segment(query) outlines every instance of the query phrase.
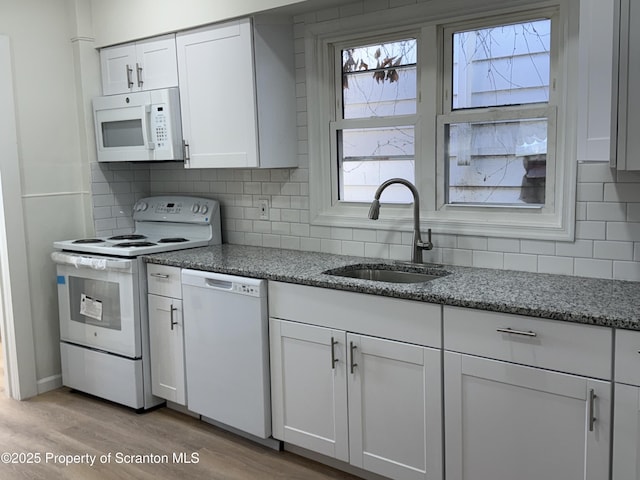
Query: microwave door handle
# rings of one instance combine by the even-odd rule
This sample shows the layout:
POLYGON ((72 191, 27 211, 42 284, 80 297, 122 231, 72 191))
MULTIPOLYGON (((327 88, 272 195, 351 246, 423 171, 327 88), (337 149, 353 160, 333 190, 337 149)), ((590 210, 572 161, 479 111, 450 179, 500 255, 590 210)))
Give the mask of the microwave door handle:
POLYGON ((147 150, 151 151, 155 150, 155 143, 153 140, 152 132, 154 129, 154 125, 152 125, 152 107, 149 103, 143 106, 144 110, 144 117, 146 125, 146 128, 143 129, 144 134, 146 137, 144 139, 147 150))

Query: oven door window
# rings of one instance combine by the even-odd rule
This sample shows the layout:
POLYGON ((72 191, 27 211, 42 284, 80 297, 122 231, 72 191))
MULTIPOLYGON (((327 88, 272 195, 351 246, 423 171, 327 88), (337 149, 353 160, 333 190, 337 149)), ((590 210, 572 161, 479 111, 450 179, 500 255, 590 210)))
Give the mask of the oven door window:
POLYGON ((114 330, 121 330, 120 287, 118 283, 101 280, 69 276, 69 289, 70 317, 72 321, 114 330))

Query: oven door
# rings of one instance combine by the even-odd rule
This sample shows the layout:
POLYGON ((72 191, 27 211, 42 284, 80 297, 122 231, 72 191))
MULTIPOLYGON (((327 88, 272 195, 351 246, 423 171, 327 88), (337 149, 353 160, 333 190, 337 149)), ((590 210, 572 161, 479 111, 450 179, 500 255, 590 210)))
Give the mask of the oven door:
POLYGON ((57 278, 61 341, 72 343, 132 358, 141 358, 141 341, 138 264, 136 259, 121 259, 64 252, 55 252, 51 255, 57 266, 57 278))

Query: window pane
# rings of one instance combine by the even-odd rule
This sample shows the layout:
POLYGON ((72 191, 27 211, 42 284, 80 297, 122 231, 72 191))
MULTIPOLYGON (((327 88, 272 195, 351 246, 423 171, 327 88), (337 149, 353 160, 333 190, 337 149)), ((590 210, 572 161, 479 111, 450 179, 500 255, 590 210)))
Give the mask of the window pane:
POLYGON ((343 118, 347 119, 412 114, 416 114, 416 39, 408 39, 399 41, 342 50, 343 118))
POLYGON ((453 92, 452 105, 453 109, 548 102, 549 98, 551 19, 541 20, 460 32, 453 34, 453 92))
MULTIPOLYGON (((369 202, 373 200, 375 191, 382 182, 391 178, 400 177, 415 183, 414 154, 414 126, 399 126, 395 127, 356 129, 346 129, 339 133, 339 141, 342 140, 342 154, 339 160, 340 189, 339 198, 344 201, 363 202, 369 202)), ((387 203, 409 203, 413 201, 410 191, 405 187, 397 185, 393 185, 384 191, 382 200, 387 203)))
POLYGON ((501 205, 534 204, 544 205, 545 199, 547 140, 547 118, 542 118, 487 122, 449 124, 445 130, 445 143, 448 152, 446 160, 448 171, 448 203, 496 204, 501 205))

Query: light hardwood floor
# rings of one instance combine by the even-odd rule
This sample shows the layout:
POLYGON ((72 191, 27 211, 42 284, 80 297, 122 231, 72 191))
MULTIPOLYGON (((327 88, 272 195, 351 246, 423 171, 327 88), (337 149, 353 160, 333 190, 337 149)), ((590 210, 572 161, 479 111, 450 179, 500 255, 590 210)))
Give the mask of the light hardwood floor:
POLYGON ((40 454, 40 463, 28 465, 0 463, 0 479, 14 479, 143 480, 176 479, 181 480, 204 479, 211 480, 298 479, 302 480, 357 479, 350 475, 286 452, 276 452, 165 407, 147 413, 139 414, 120 406, 62 388, 22 402, 9 399, 0 391, 0 456, 4 452, 19 454, 40 454), (86 464, 60 465, 45 457, 47 453, 62 455, 96 455, 96 462, 92 467, 86 464), (117 453, 124 455, 168 455, 168 461, 157 464, 116 463, 117 453), (189 458, 197 452, 199 463, 183 464, 173 462, 173 453, 184 453, 189 458), (100 463, 100 456, 111 454, 111 463, 100 463))

